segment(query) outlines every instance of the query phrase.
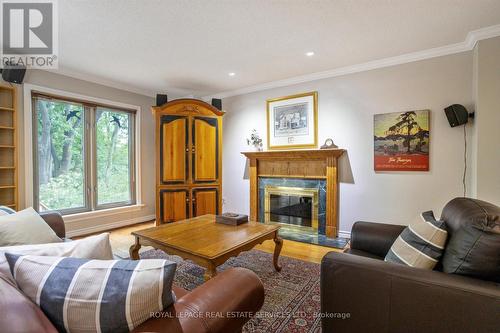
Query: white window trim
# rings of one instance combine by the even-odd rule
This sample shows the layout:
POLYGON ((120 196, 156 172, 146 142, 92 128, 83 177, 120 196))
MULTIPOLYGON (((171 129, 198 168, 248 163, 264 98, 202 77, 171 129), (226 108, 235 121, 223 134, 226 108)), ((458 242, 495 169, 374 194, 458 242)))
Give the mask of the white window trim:
POLYGON ((24 160, 30 162, 24 163, 25 171, 25 207, 33 207, 33 201, 34 192, 33 181, 34 177, 33 162, 33 151, 32 124, 33 114, 31 96, 33 91, 65 97, 72 99, 77 99, 107 105, 118 108, 132 109, 136 110, 135 123, 135 179, 136 205, 111 208, 74 214, 65 215, 64 220, 69 223, 79 221, 89 218, 100 217, 136 211, 145 206, 142 202, 141 179, 141 108, 138 106, 74 93, 30 84, 23 84, 23 91, 24 119, 24 160))

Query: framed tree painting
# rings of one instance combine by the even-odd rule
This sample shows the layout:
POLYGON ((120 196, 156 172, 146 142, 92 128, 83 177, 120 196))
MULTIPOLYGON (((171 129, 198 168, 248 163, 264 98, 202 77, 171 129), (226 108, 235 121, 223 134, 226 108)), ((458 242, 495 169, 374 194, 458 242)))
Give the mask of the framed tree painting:
POLYGON ((430 110, 413 111, 379 114, 374 115, 374 167, 375 171, 429 171, 429 124, 430 110))
POLYGON ((267 123, 268 149, 293 149, 317 147, 317 92, 306 93, 288 96, 267 100, 267 123))

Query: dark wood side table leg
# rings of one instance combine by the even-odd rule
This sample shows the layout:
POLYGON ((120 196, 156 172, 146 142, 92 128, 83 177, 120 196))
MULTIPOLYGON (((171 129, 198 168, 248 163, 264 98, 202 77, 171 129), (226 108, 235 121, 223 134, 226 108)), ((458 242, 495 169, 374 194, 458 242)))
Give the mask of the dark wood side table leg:
POLYGON ((138 237, 135 237, 135 244, 130 247, 129 252, 130 258, 134 260, 138 260, 140 259, 139 254, 139 250, 141 247, 141 245, 138 237))
POLYGON ((275 247, 273 258, 273 264, 276 271, 280 272, 282 268, 279 264, 278 261, 281 250, 283 245, 283 241, 278 235, 278 230, 277 230, 274 237, 275 247))
POLYGON ((209 262, 206 269, 204 276, 204 280, 207 281, 215 276, 217 273, 215 264, 209 262))

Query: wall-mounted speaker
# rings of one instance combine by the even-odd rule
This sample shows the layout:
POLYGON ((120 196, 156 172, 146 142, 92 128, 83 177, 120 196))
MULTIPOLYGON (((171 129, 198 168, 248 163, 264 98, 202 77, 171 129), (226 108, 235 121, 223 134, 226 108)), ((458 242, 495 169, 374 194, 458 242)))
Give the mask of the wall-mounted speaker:
POLYGON ((165 94, 157 94, 156 97, 156 106, 161 106, 167 103, 168 101, 168 96, 165 94))
POLYGON ((13 65, 6 63, 6 67, 2 69, 1 68, 2 79, 8 82, 19 84, 22 84, 26 71, 26 67, 13 65))
POLYGON ((217 99, 213 98, 211 102, 211 105, 218 109, 218 110, 222 110, 222 101, 221 99, 217 99))
POLYGON ((446 115, 449 123, 451 127, 454 127, 466 124, 468 122, 468 118, 474 118, 474 113, 468 113, 467 109, 462 105, 458 104, 454 104, 449 106, 444 109, 446 115))

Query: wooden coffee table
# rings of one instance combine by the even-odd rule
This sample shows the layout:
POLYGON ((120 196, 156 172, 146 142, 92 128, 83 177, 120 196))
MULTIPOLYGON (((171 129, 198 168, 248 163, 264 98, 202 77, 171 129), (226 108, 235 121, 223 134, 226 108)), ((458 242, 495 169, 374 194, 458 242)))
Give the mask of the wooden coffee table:
POLYGON ((135 244, 130 247, 130 257, 135 260, 139 259, 139 249, 143 246, 150 246, 164 251, 169 254, 180 256, 184 259, 188 259, 206 268, 204 276, 206 281, 216 275, 216 267, 222 264, 231 257, 237 256, 240 252, 250 250, 256 245, 271 239, 275 241, 275 247, 273 259, 273 264, 276 271, 280 271, 281 267, 278 262, 279 255, 282 247, 283 241, 278 235, 279 226, 254 222, 250 222, 237 226, 232 226, 215 223, 215 215, 205 215, 138 231, 132 233, 135 238, 135 244))

